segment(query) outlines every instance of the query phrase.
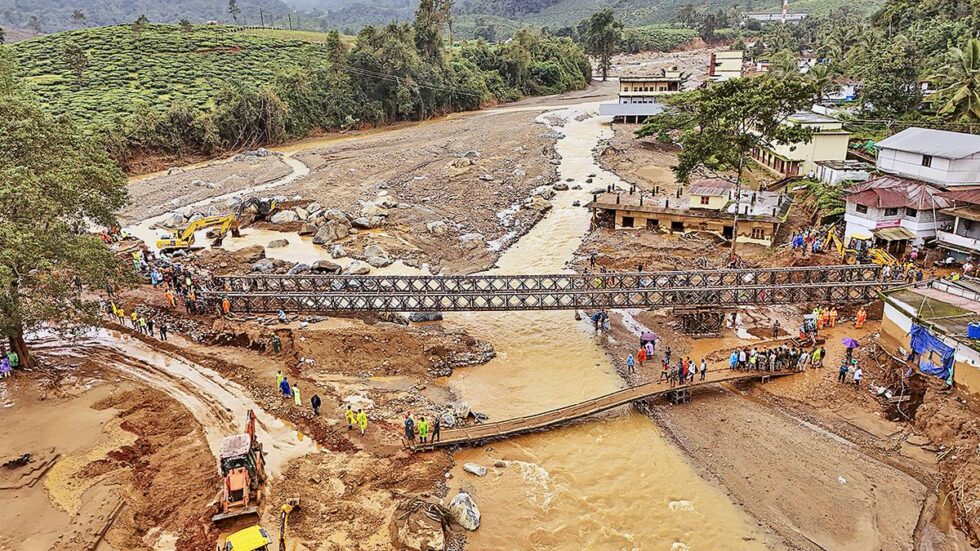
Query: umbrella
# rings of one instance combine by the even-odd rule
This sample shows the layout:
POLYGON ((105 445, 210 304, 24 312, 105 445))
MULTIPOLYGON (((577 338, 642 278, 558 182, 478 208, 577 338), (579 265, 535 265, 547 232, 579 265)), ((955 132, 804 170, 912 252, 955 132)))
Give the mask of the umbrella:
POLYGON ((657 339, 657 336, 653 333, 648 331, 641 334, 640 339, 643 341, 653 341, 657 339))
POLYGON ((842 341, 842 343, 846 348, 851 349, 859 347, 860 343, 856 340, 850 337, 845 337, 842 341))

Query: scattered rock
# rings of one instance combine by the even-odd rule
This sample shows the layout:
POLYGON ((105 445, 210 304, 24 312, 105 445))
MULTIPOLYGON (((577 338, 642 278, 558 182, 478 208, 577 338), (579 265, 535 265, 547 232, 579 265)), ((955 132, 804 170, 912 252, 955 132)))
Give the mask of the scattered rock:
POLYGON ((495 468, 506 468, 508 464, 504 461, 497 461, 493 464, 495 468))
POLYGON ((479 180, 484 181, 493 181, 493 176, 489 174, 481 174, 483 175, 479 176, 479 180))
POLYGON ((481 246, 484 242, 484 236, 479 233, 466 233, 468 234, 461 235, 459 239, 463 246, 468 249, 475 249, 481 246))
POLYGON ((569 190, 569 185, 563 182, 557 182, 559 183, 555 183, 552 187, 555 191, 565 191, 569 190))
POLYGON ((297 207, 294 211, 299 219, 304 221, 309 219, 310 215, 309 212, 305 209, 297 207))
POLYGON ((167 170, 166 174, 168 175, 172 175, 184 173, 185 171, 183 168, 179 167, 172 167, 167 170))
POLYGON ((318 230, 317 225, 307 222, 303 224, 298 232, 299 235, 304 236, 314 235, 318 230))
POLYGON ((581 201, 577 200, 574 200, 572 204, 573 207, 577 207, 581 206, 581 201))
POLYGON ((383 257, 388 255, 379 245, 373 244, 367 246, 364 251, 364 255, 367 257, 381 256, 383 257))
POLYGON ((299 220, 299 217, 295 211, 289 210, 284 210, 273 214, 269 221, 274 224, 285 224, 295 222, 299 220))
POLYGON ((338 220, 330 220, 319 228, 313 238, 313 243, 321 245, 345 238, 350 232, 350 228, 346 224, 346 220, 342 222, 338 220))
POLYGON ((254 263, 265 258, 265 249, 260 245, 255 245, 247 247, 229 253, 241 262, 248 263, 254 263))
POLYGON ((186 219, 184 215, 180 213, 175 213, 164 221, 162 223, 165 227, 174 228, 184 225, 186 219))
POLYGON ((286 275, 297 275, 311 271, 310 270, 310 265, 303 263, 297 263, 291 267, 286 273, 286 275))
POLYGON ((468 493, 464 492, 460 492, 450 502, 449 509, 452 514, 455 521, 466 530, 473 531, 477 530, 480 525, 481 515, 477 506, 468 493))
POLYGON ((446 223, 442 221, 434 221, 426 224, 426 227, 429 232, 434 235, 443 235, 447 233, 448 227, 446 223))
POLYGON ((575 190, 579 190, 583 189, 581 185, 577 184, 575 185, 574 185, 569 189, 575 190))
POLYGON ((358 260, 353 260, 348 266, 346 270, 346 274, 353 275, 366 275, 370 273, 371 267, 367 264, 363 262, 358 260))
POLYGON ((289 244, 288 240, 284 239, 277 239, 269 242, 266 248, 282 248, 288 246, 289 244))
POLYGON ((362 203, 361 210, 361 216, 371 219, 371 217, 378 216, 385 217, 388 213, 386 209, 373 202, 368 201, 362 203))
POLYGON ((439 321, 443 320, 443 314, 439 312, 411 312, 408 317, 409 321, 418 323, 422 322, 426 322, 439 321))
POLYGON ((484 477, 487 473, 487 468, 481 465, 473 463, 468 462, 464 463, 463 470, 469 473, 479 477, 484 477))
POLYGON ((340 274, 343 269, 339 264, 326 260, 317 260, 310 268, 311 272, 319 274, 340 274))
POLYGON ((551 210, 552 206, 550 202, 540 196, 535 196, 530 198, 524 202, 524 206, 529 209, 544 213, 551 210))
POLYGON ((323 207, 317 202, 312 202, 306 206, 306 210, 309 214, 314 215, 319 212, 323 210, 323 207))
POLYGON ((265 273, 269 273, 275 270, 275 265, 272 259, 268 258, 264 258, 252 264, 252 271, 256 272, 265 273))
POLYGON ((382 256, 371 256, 366 259, 366 262, 371 266, 375 268, 382 268, 387 266, 393 263, 393 260, 388 257, 382 256))
POLYGON ((331 246, 330 250, 330 254, 331 258, 337 259, 338 258, 342 258, 348 256, 343 246, 339 245, 340 244, 336 244, 331 246))
POLYGON ((475 150, 471 150, 466 152, 463 156, 470 159, 477 158, 481 156, 480 152, 475 150))
MULTIPOLYGON (((377 226, 372 226, 371 221, 372 219, 365 217, 358 217, 351 220, 351 225, 356 228, 365 229, 370 229, 377 226)), ((375 218, 380 219, 380 216, 375 218)))

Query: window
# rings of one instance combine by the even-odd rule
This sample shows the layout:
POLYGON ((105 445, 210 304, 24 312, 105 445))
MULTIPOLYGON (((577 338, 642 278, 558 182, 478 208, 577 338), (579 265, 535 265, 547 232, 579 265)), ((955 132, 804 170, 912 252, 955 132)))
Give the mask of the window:
POLYGON ((684 232, 684 225, 683 221, 672 221, 671 224, 671 232, 684 232))
POLYGON ((886 208, 885 211, 884 215, 887 216, 895 216, 899 213, 897 208, 886 208))
POLYGON ((922 161, 921 163, 923 167, 931 167, 933 157, 930 155, 923 155, 922 157, 922 161))
POLYGON ((622 219, 622 224, 621 224, 623 227, 630 228, 634 227, 634 217, 630 217, 624 216, 622 219))
POLYGON ((659 220, 655 219, 647 219, 647 229, 658 229, 659 227, 659 220))
POLYGON ((905 215, 909 218, 916 218, 917 214, 917 210, 912 208, 906 208, 905 215))
POLYGON ((708 196, 700 196, 700 205, 709 205, 710 201, 710 197, 708 196))
POLYGON ((863 214, 866 214, 868 211, 868 207, 864 205, 856 205, 856 212, 863 214))
POLYGON ((754 239, 765 239, 765 229, 760 227, 756 227, 752 229, 751 237, 754 239))

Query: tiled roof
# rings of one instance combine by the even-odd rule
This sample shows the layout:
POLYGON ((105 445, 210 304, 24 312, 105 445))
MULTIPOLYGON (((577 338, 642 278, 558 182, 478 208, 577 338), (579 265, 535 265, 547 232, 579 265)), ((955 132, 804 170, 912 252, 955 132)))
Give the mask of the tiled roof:
POLYGON ((953 203, 941 195, 941 189, 921 181, 908 179, 890 175, 883 175, 851 186, 847 191, 846 201, 874 208, 895 208, 906 207, 920 210, 948 208, 953 203))
POLYGON ((717 178, 712 179, 703 179, 695 181, 691 184, 688 190, 688 195, 707 196, 723 196, 728 194, 734 185, 729 181, 717 178))

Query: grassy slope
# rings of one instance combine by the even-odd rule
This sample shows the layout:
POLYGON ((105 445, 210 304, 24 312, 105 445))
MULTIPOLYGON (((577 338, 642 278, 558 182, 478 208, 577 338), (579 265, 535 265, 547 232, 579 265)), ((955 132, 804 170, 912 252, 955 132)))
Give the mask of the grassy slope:
POLYGON ((3 47, 12 49, 18 62, 20 74, 33 90, 57 112, 73 112, 86 124, 117 115, 133 113, 141 106, 162 112, 175 101, 181 101, 193 107, 206 108, 212 105, 215 90, 224 82, 245 81, 252 85, 268 82, 282 69, 301 64, 308 56, 315 55, 318 47, 314 42, 322 34, 267 30, 242 32, 230 27, 195 26, 193 32, 184 33, 173 25, 152 25, 138 38, 129 25, 87 29, 39 37, 3 47), (67 44, 78 44, 87 54, 90 66, 84 71, 82 87, 77 87, 74 75, 64 62, 62 53, 67 44))

